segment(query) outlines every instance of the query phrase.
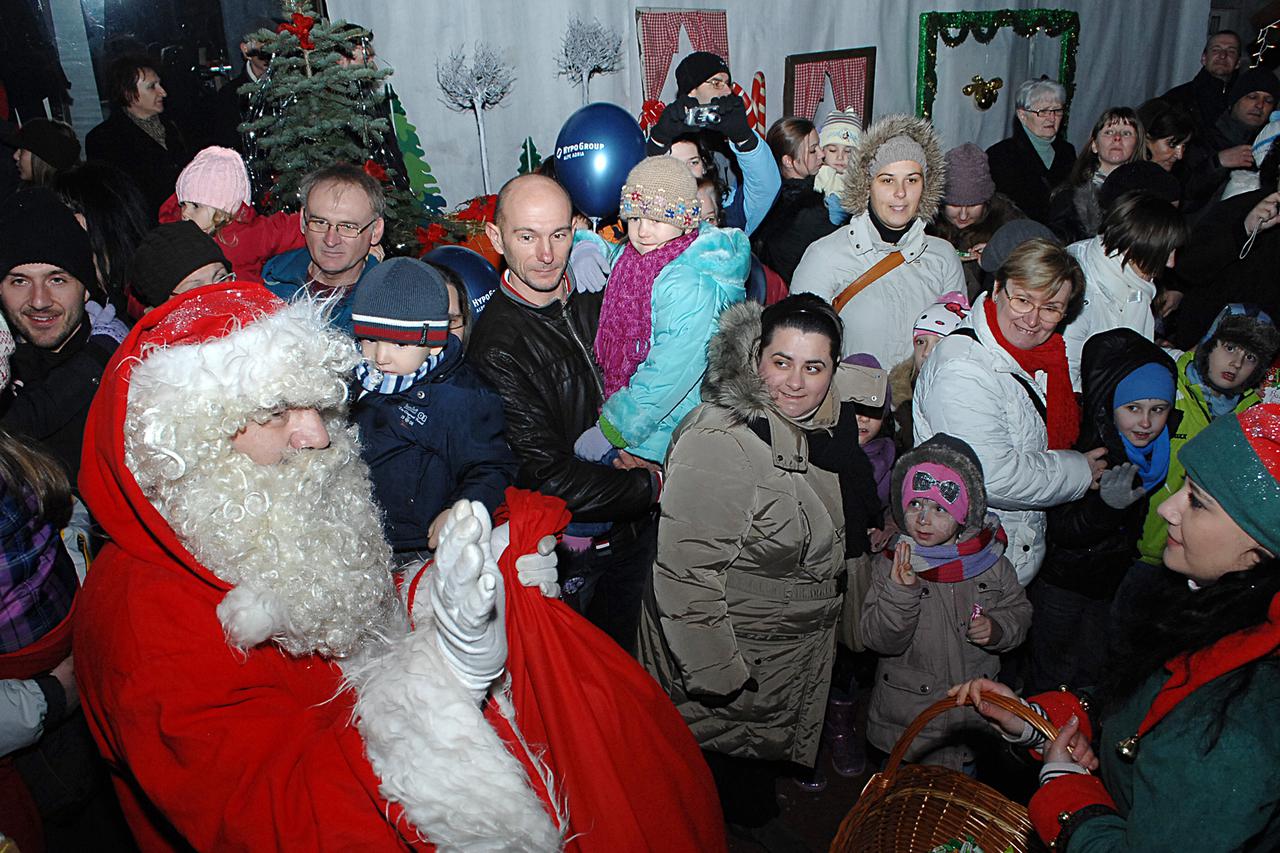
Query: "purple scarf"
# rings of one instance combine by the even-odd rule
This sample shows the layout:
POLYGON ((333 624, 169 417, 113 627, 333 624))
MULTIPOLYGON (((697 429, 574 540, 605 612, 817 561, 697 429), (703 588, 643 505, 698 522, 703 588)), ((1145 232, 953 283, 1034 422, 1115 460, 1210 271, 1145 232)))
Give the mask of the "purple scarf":
POLYGON ((863 451, 870 461, 875 479, 877 496, 880 502, 881 509, 887 508, 890 496, 891 475, 896 455, 895 445, 891 437, 877 436, 861 447, 863 451))
POLYGON ((610 273, 601 309, 594 349, 604 377, 604 395, 606 399, 627 386, 636 369, 648 356, 652 324, 651 307, 653 283, 664 267, 691 245, 698 235, 697 230, 670 241, 644 255, 640 255, 629 242, 610 273))

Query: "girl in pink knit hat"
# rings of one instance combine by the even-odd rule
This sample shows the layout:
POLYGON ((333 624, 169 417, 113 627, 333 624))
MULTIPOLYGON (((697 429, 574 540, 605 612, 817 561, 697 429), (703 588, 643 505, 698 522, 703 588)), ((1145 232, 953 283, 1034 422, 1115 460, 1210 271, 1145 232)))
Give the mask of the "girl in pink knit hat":
POLYGON ((178 176, 175 194, 168 199, 160 210, 160 221, 164 223, 183 219, 192 221, 216 240, 232 267, 237 278, 260 280, 263 263, 277 255, 306 245, 299 212, 284 212, 261 216, 252 208, 248 174, 240 153, 228 148, 212 146, 201 150, 178 176))

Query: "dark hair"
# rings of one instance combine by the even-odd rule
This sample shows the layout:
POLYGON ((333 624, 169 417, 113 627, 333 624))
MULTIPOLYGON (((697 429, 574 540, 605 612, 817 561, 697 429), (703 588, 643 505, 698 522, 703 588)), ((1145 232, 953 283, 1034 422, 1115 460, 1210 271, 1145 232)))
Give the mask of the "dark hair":
POLYGON ((144 196, 132 178, 117 167, 101 161, 89 161, 58 172, 51 187, 72 211, 84 215, 91 248, 103 282, 86 285, 92 294, 105 296, 116 308, 118 316, 126 317, 125 283, 134 252, 153 224, 144 196))
POLYGON ((159 63, 144 55, 138 54, 127 54, 116 57, 108 66, 106 84, 107 93, 112 103, 121 108, 126 108, 138 100, 137 85, 139 76, 146 70, 150 70, 158 74, 159 63))
POLYGON ((1138 110, 1138 115, 1144 126, 1147 142, 1164 139, 1170 139, 1174 145, 1187 141, 1195 130, 1195 121, 1191 113, 1180 104, 1156 98, 1144 103, 1138 110))
POLYGON ((699 179, 699 185, 707 178, 716 184, 716 199, 722 199, 728 194, 728 186, 725 178, 721 174, 715 159, 715 154, 709 143, 708 135, 704 132, 682 134, 674 138, 668 148, 669 153, 677 142, 685 142, 695 145, 699 157, 703 164, 704 177, 699 179))
POLYGON ((722 203, 724 197, 719 184, 711 175, 705 175, 697 180, 697 186, 699 190, 710 189, 715 199, 716 213, 714 217, 707 219, 705 210, 702 217, 711 224, 721 228, 725 227, 725 212, 722 203))
POLYGON ((0 426, 0 476, 6 488, 16 495, 27 495, 27 501, 19 500, 18 504, 25 509, 33 502, 35 518, 57 529, 66 526, 70 519, 72 510, 72 494, 68 474, 60 462, 33 442, 25 441, 0 426))
POLYGON ((842 323, 834 308, 826 301, 812 294, 804 293, 789 296, 763 309, 761 316, 760 352, 764 350, 771 342, 775 333, 780 329, 794 329, 800 332, 822 334, 830 340, 833 370, 841 359, 843 330, 842 323))
POLYGON ((315 187, 323 183, 335 183, 358 189, 365 194, 375 217, 382 218, 386 215, 386 197, 381 183, 360 168, 349 163, 338 162, 314 170, 303 177, 298 187, 298 198, 304 210, 311 193, 315 187))
POLYGON ((1202 50, 1202 54, 1207 51, 1213 39, 1219 36, 1228 35, 1235 38, 1240 50, 1243 50, 1244 46, 1242 38, 1236 31, 1229 29, 1221 29, 1210 33, 1207 37, 1202 50))
POLYGON ((1089 135, 1089 142, 1082 146, 1081 151, 1074 164, 1067 180, 1057 191, 1064 191, 1069 188, 1081 186, 1092 179, 1101 162, 1098 154, 1090 149, 1090 144, 1095 141, 1099 133, 1109 125, 1115 123, 1127 124, 1133 127, 1136 137, 1134 149, 1127 163, 1143 159, 1147 156, 1143 123, 1131 107, 1110 107, 1099 117, 1089 135))
POLYGON ((468 332, 472 322, 472 311, 470 298, 464 283, 459 275, 450 268, 439 264, 427 262, 441 274, 447 285, 455 292, 458 302, 463 324, 463 341, 466 342, 468 332))
POLYGON ((1103 247, 1108 253, 1120 252, 1123 264, 1131 264, 1142 274, 1152 279, 1164 268, 1170 255, 1187 241, 1188 228, 1184 219, 1172 204, 1140 190, 1135 190, 1123 194, 1117 199, 1104 219, 1100 232, 1103 247))
MULTIPOLYGON (((1178 655, 1206 648, 1226 636, 1267 622, 1268 609, 1274 597, 1280 593, 1280 560, 1267 556, 1250 569, 1225 574, 1211 585, 1193 591, 1183 582, 1170 583, 1134 599, 1135 610, 1122 631, 1110 657, 1111 663, 1102 685, 1102 699, 1111 705, 1132 695, 1155 673, 1161 672, 1168 661, 1178 655)), ((1206 717, 1207 742, 1204 751, 1211 749, 1220 733, 1227 705, 1247 689, 1260 660, 1224 677, 1222 707, 1206 717)))
POLYGON ((767 131, 766 140, 780 168, 783 156, 791 157, 793 161, 799 158, 805 139, 816 129, 814 124, 807 119, 795 117, 783 117, 774 122, 767 131))

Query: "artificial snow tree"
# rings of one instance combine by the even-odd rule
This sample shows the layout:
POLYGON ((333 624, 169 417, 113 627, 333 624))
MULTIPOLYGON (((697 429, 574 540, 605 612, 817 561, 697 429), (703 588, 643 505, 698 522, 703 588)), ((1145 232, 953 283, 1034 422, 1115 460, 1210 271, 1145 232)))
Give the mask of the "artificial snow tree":
POLYGON ((249 118, 240 128, 246 137, 251 173, 269 184, 255 187, 256 200, 275 210, 293 210, 299 208, 298 185, 309 171, 338 162, 358 164, 382 183, 387 197, 387 248, 394 251, 410 246, 422 212, 409 190, 408 181, 396 166, 399 160, 385 104, 384 80, 391 72, 366 61, 370 31, 350 23, 313 17, 310 0, 283 0, 286 22, 275 32, 265 29, 254 36, 273 57, 263 80, 251 85, 249 118))
POLYGON ((462 48, 452 52, 445 64, 437 63, 436 74, 438 83, 445 97, 444 104, 457 111, 473 110, 479 138, 480 157, 484 194, 492 193, 488 162, 483 112, 498 105, 509 93, 515 80, 513 68, 505 63, 497 52, 486 45, 477 44, 470 64, 462 48))
POLYGON ((561 50, 555 59, 559 76, 565 76, 574 84, 582 88, 582 105, 590 103, 589 88, 591 76, 618 72, 622 65, 622 35, 593 19, 589 24, 576 16, 571 18, 562 41, 561 50))

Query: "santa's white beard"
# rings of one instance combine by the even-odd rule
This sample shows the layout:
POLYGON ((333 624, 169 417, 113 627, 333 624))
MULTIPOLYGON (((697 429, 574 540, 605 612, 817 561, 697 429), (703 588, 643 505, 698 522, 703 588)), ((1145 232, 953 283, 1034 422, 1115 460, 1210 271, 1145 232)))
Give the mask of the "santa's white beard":
POLYGON ((259 465, 224 441, 204 446, 176 467, 183 473, 171 480, 175 460, 163 456, 131 459, 129 464, 144 492, 174 530, 179 540, 205 568, 234 587, 217 609, 231 644, 246 649, 270 639, 295 656, 315 652, 328 657, 345 658, 372 640, 403 632, 405 624, 390 574, 390 549, 384 536, 367 469, 358 452, 353 430, 333 415, 325 420, 332 443, 328 449, 291 451, 279 465, 259 465))

